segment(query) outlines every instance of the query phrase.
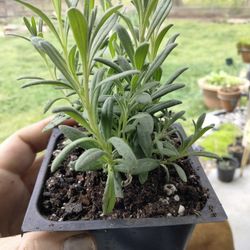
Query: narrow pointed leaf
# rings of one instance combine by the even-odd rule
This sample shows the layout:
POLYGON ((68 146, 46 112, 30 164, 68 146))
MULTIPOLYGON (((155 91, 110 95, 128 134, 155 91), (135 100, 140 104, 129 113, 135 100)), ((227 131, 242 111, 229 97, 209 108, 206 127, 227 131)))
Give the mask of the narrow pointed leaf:
POLYGON ((144 92, 142 93, 141 93, 137 95, 136 95, 135 99, 137 103, 142 104, 148 104, 152 103, 152 99, 151 95, 147 94, 149 93, 144 92))
POLYGON ((54 160, 52 163, 51 167, 51 171, 54 172, 60 167, 62 163, 69 154, 78 147, 85 149, 89 149, 97 146, 97 141, 92 138, 86 137, 74 141, 65 147, 58 155, 54 160))
POLYGON ((44 132, 48 131, 56 127, 61 124, 65 121, 69 119, 71 117, 63 113, 58 113, 60 114, 56 114, 53 118, 51 122, 49 122, 49 124, 43 129, 43 133, 44 132))
POLYGON ((173 124, 185 114, 185 111, 181 111, 177 113, 172 116, 172 117, 168 122, 168 126, 171 126, 173 124))
POLYGON ((109 9, 105 12, 100 20, 96 26, 96 27, 93 33, 92 39, 95 38, 96 35, 102 27, 107 20, 123 6, 124 5, 118 5, 116 6, 115 6, 109 9))
POLYGON ((38 81, 33 81, 22 85, 21 88, 25 88, 33 86, 44 85, 56 87, 62 87, 68 89, 72 89, 72 87, 68 84, 64 82, 48 80, 36 80, 38 81))
POLYGON ((204 122, 206 117, 206 114, 205 113, 201 115, 198 119, 196 124, 197 128, 198 129, 202 128, 204 122))
POLYGON ((64 136, 72 141, 74 141, 81 138, 84 138, 85 136, 83 132, 76 128, 65 125, 60 125, 59 127, 60 131, 64 134, 64 136))
POLYGON ((146 58, 148 53, 149 47, 149 43, 144 43, 140 45, 137 49, 135 53, 134 59, 136 68, 140 70, 141 70, 144 65, 145 61, 146 58))
POLYGON ((146 172, 149 172, 155 169, 160 166, 160 162, 161 161, 150 158, 145 158, 143 159, 139 159, 138 162, 137 167, 133 169, 132 173, 130 174, 134 175, 138 175, 146 172))
POLYGON ((85 119, 80 112, 75 109, 71 107, 60 107, 55 109, 54 108, 53 113, 60 113, 62 112, 68 115, 78 123, 90 131, 91 131, 91 127, 90 129, 88 122, 85 119))
POLYGON ((180 155, 179 151, 176 148, 176 147, 169 142, 168 141, 164 141, 163 143, 163 147, 162 151, 163 155, 170 157, 174 156, 175 157, 180 155))
POLYGON ((58 97, 60 98, 56 98, 52 100, 50 100, 48 101, 44 108, 44 113, 48 112, 48 111, 56 102, 61 100, 65 100, 69 102, 68 98, 62 97, 58 97))
POLYGON ((112 171, 109 171, 108 173, 108 177, 106 182, 105 191, 104 189, 103 203, 103 207, 102 207, 104 215, 111 213, 115 205, 116 199, 115 195, 114 180, 114 175, 112 171))
POLYGON ((124 198, 124 194, 123 192, 121 182, 122 184, 122 179, 119 172, 114 172, 114 181, 115 197, 118 198, 124 198))
POLYGON ((183 73, 189 68, 185 67, 183 68, 181 68, 178 70, 171 76, 170 77, 166 82, 164 85, 164 86, 167 85, 171 84, 183 73))
POLYGON ((216 154, 204 151, 192 151, 187 155, 192 156, 205 157, 210 158, 219 159, 221 158, 217 155, 216 154))
POLYGON ((128 56, 132 63, 133 61, 134 63, 134 49, 133 44, 129 35, 127 31, 123 26, 119 25, 117 25, 116 30, 118 35, 120 39, 120 41, 128 56))
POLYGON ((69 23, 71 27, 73 34, 82 59, 82 63, 85 64, 87 63, 88 43, 88 38, 87 40, 88 34, 88 24, 86 19, 82 13, 78 9, 74 8, 70 8, 67 13, 68 19, 69 19, 69 23))
POLYGON ((117 72, 118 73, 122 73, 123 71, 120 66, 110 60, 104 58, 98 57, 99 58, 95 58, 95 61, 99 62, 111 68, 117 72))
POLYGON ((61 43, 61 40, 59 35, 58 34, 56 29, 51 21, 47 15, 39 9, 32 5, 26 2, 19 0, 14 0, 17 2, 23 5, 28 8, 35 13, 46 23, 49 28, 54 34, 60 43, 61 43))
POLYGON ((119 154, 120 155, 126 160, 130 161, 132 164, 136 164, 137 159, 129 145, 122 139, 117 137, 112 137, 107 141, 112 144, 119 154))
POLYGON ((173 24, 169 24, 169 25, 163 28, 159 34, 156 39, 154 50, 154 55, 157 55, 157 53, 163 40, 167 33, 173 26, 173 24))
POLYGON ((144 78, 144 82, 147 82, 152 76, 156 70, 160 67, 167 57, 171 52, 177 45, 178 44, 169 44, 164 50, 152 63, 149 68, 144 78))
POLYGON ((171 107, 181 104, 183 102, 176 100, 169 100, 171 101, 161 102, 157 104, 155 104, 150 107, 146 109, 147 112, 151 114, 154 114, 160 111, 162 111, 171 107))
POLYGON ((56 67, 57 67, 66 79, 71 83, 75 82, 74 81, 71 76, 71 75, 68 70, 67 65, 67 64, 61 55, 58 51, 53 45, 46 41, 41 38, 35 37, 31 39, 33 45, 40 51, 42 51, 47 54, 56 67))
POLYGON ((151 115, 147 114, 146 116, 140 119, 138 119, 137 130, 137 132, 138 142, 145 156, 150 158, 152 155, 153 146, 152 139, 152 135, 154 127, 154 123, 153 119, 151 115))
POLYGON ((142 185, 147 181, 148 177, 148 172, 143 172, 145 173, 139 174, 139 180, 142 185))
POLYGON ((94 38, 94 39, 92 42, 91 50, 90 55, 90 60, 91 60, 95 57, 96 53, 100 48, 103 43, 107 38, 108 35, 115 25, 117 21, 118 17, 117 15, 113 15, 105 22, 98 32, 94 38))
POLYGON ((75 166, 75 170, 78 171, 95 171, 100 168, 102 167, 102 165, 100 161, 99 161, 101 157, 105 154, 105 152, 97 148, 92 148, 87 150, 77 159, 75 166))
POLYGON ((183 84, 172 84, 170 85, 165 85, 158 90, 152 94, 152 100, 154 100, 162 97, 166 95, 167 94, 182 88, 186 86, 183 84))
POLYGON ((187 182, 187 177, 185 172, 179 165, 175 164, 172 165, 176 168, 175 169, 178 174, 180 178, 183 182, 187 182))
POLYGON ((130 76, 135 74, 139 74, 139 71, 135 70, 131 70, 127 71, 117 74, 111 76, 105 79, 98 84, 97 87, 99 87, 105 84, 106 83, 118 80, 123 80, 125 77, 130 76))
POLYGON ((152 18, 152 20, 149 27, 147 35, 146 40, 149 40, 153 33, 157 27, 159 28, 167 16, 170 10, 172 5, 172 1, 170 0, 163 0, 158 6, 152 18))
POLYGON ((108 97, 104 103, 101 112, 101 129, 103 134, 107 141, 111 136, 112 134, 113 118, 113 108, 114 98, 112 97, 108 97))
POLYGON ((133 37, 134 43, 137 44, 137 37, 136 32, 134 28, 134 26, 130 19, 126 16, 120 13, 118 13, 120 17, 124 20, 127 25, 130 32, 133 37))

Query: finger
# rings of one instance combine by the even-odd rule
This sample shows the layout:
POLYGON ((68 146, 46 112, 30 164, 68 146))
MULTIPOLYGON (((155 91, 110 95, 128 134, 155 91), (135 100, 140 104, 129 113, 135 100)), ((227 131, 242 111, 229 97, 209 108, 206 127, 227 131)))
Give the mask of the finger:
POLYGON ((48 124, 51 118, 46 119, 20 130, 10 137, 4 142, 0 146, 0 168, 8 170, 14 173, 19 175, 27 170, 32 164, 35 158, 36 153, 44 149, 47 144, 51 132, 47 132, 43 133, 42 131, 44 127, 48 124))
POLYGON ((31 194, 33 190, 36 180, 40 167, 45 156, 41 155, 37 157, 36 158, 31 167, 27 169, 27 171, 23 173, 22 177, 21 178, 25 184, 25 185, 28 189, 30 193, 31 194))
MULTIPOLYGON (((27 171, 27 170, 32 164, 35 159, 37 152, 44 150, 47 145, 49 138, 51 134, 51 131, 43 132, 43 128, 51 121, 52 117, 46 119, 34 124, 20 130, 10 137, 4 142, 0 146, 0 167, 7 170, 19 175, 27 171)), ((76 124, 73 120, 69 120, 64 123, 70 125, 76 124)))
POLYGON ((61 250, 97 250, 96 245, 93 239, 90 234, 81 232, 60 232, 62 233, 56 232, 34 232, 25 234, 23 238, 19 235, 19 236, 3 238, 0 239, 0 247, 4 246, 4 250, 42 250, 46 249, 61 250))

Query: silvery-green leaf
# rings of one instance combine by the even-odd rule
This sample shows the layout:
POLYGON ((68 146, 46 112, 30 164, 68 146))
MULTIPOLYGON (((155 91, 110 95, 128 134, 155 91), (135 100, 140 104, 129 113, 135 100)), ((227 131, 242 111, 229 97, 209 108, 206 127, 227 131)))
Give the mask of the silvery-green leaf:
POLYGON ((163 23, 167 16, 170 11, 172 5, 172 1, 170 0, 162 0, 158 6, 156 10, 153 15, 152 20, 149 27, 146 39, 148 40, 152 35, 156 28, 161 26, 162 22, 163 23))
POLYGON ((60 98, 56 98, 52 100, 50 100, 48 101, 44 108, 44 113, 46 113, 57 101, 64 100, 69 102, 70 103, 68 99, 69 98, 63 97, 58 97, 60 98))
POLYGON ((133 61, 134 63, 134 47, 128 32, 127 31, 124 27, 118 24, 116 27, 116 30, 118 35, 120 39, 120 41, 128 56, 132 63, 133 61))
POLYGON ((167 94, 182 88, 186 86, 184 84, 180 84, 176 83, 177 84, 165 85, 158 90, 152 94, 152 99, 154 100, 162 97, 166 95, 167 94))
POLYGON ((103 80, 99 83, 98 83, 97 87, 99 87, 105 84, 106 83, 115 81, 124 79, 125 77, 130 76, 136 74, 137 74, 140 72, 136 70, 130 70, 128 71, 127 71, 113 75, 103 80))
POLYGON ((150 158, 145 158, 143 159, 138 159, 137 167, 133 170, 131 174, 133 175, 137 175, 147 172, 149 172, 155 169, 160 166, 160 162, 161 161, 150 158))
POLYGON ((144 65, 146 57, 147 57, 149 48, 149 43, 145 42, 146 43, 142 43, 137 49, 134 56, 135 65, 137 69, 141 70, 144 65))
POLYGON ((146 112, 151 113, 149 114, 154 114, 160 111, 162 111, 171 107, 181 104, 183 102, 176 100, 170 100, 168 101, 162 102, 155 104, 152 105, 146 109, 146 112))
POLYGON ((54 34, 60 43, 61 43, 61 41, 60 36, 59 36, 55 27, 51 21, 46 14, 39 9, 32 5, 26 2, 19 0, 15 0, 15 1, 20 3, 26 7, 28 8, 35 13, 46 23, 49 28, 54 34))
POLYGON ((43 129, 43 133, 44 132, 48 131, 56 127, 61 124, 65 121, 69 119, 71 117, 63 113, 59 113, 57 114, 56 114, 46 127, 43 129))
POLYGON ((168 25, 161 30, 156 39, 154 50, 154 56, 156 56, 162 42, 167 33, 173 26, 173 24, 170 24, 168 25))
POLYGON ((102 208, 104 216, 105 215, 111 213, 115 205, 116 199, 115 195, 114 178, 114 173, 111 171, 109 171, 104 192, 103 199, 103 203, 102 208))
POLYGON ((124 196, 121 183, 122 183, 122 180, 119 172, 114 172, 114 184, 115 194, 116 198, 124 198, 124 196))
POLYGON ((183 182, 187 182, 187 177, 185 172, 180 166, 176 164, 172 164, 175 168, 175 169, 177 172, 180 178, 183 182))
POLYGON ((122 7, 122 5, 118 5, 113 7, 112 7, 105 12, 96 26, 96 27, 93 33, 92 38, 92 39, 95 38, 96 35, 108 19, 122 7))
POLYGON ((83 116, 80 112, 75 109, 71 107, 58 107, 53 110, 54 113, 60 113, 62 112, 68 115, 74 120, 85 128, 89 130, 90 132, 91 130, 91 129, 88 123, 88 122, 83 116))
POLYGON ((85 149, 89 149, 97 146, 98 145, 96 140, 92 138, 86 137, 85 138, 81 138, 76 140, 72 142, 63 149, 57 156, 52 163, 51 168, 51 172, 55 172, 61 165, 62 163, 65 159, 72 151, 78 147, 85 149))
POLYGON ((174 74, 170 76, 168 80, 165 82, 163 86, 171 84, 182 74, 189 68, 185 67, 183 68, 181 68, 177 70, 174 74))
POLYGON ((59 127, 60 131, 64 134, 64 136, 72 141, 74 141, 81 138, 85 137, 84 133, 78 129, 76 128, 65 125, 60 125, 59 127))
POLYGON ((221 158, 217 155, 216 154, 204 151, 192 151, 188 153, 188 156, 192 156, 205 157, 210 158, 219 159, 221 158))
POLYGON ((78 171, 95 171, 98 169, 102 168, 102 164, 100 160, 99 162, 100 158, 106 153, 102 150, 97 148, 92 148, 87 150, 77 159, 75 166, 75 170, 78 171))
POLYGON ((88 38, 87 40, 88 34, 88 25, 87 21, 85 17, 80 10, 79 10, 75 8, 70 8, 67 13, 67 14, 69 21, 70 26, 73 33, 74 37, 76 43, 81 56, 83 65, 85 65, 85 70, 87 70, 86 65, 88 58, 87 59, 88 51, 88 38))
POLYGON ((22 85, 22 86, 20 87, 25 88, 33 86, 44 85, 56 87, 62 87, 66 89, 72 89, 71 85, 68 84, 68 83, 60 81, 46 80, 35 80, 37 81, 33 81, 22 85))
POLYGON ((139 180, 142 185, 147 181, 148 177, 148 172, 145 172, 143 173, 138 176, 139 178, 139 180))
POLYGON ((178 44, 169 44, 156 58, 150 65, 149 68, 146 73, 144 78, 144 82, 147 82, 152 76, 159 67, 160 67, 167 57, 171 52, 177 45, 178 44))
POLYGON ((113 108, 114 98, 112 97, 108 97, 104 103, 102 107, 101 114, 101 129, 103 134, 106 139, 106 140, 110 138, 112 133, 113 119, 113 108))
POLYGON ((132 150, 128 144, 122 139, 117 137, 112 137, 107 141, 112 144, 119 154, 120 155, 125 159, 129 161, 133 164, 136 164, 137 159, 136 158, 132 150))
POLYGON ((179 152, 175 146, 169 142, 167 141, 163 141, 163 149, 162 153, 165 155, 170 157, 171 156, 179 156, 180 153, 179 152))
POLYGON ((32 37, 31 39, 32 43, 34 46, 36 48, 40 51, 42 51, 47 54, 56 67, 57 67, 64 77, 72 84, 74 83, 74 81, 68 69, 66 61, 64 59, 58 51, 53 45, 46 41, 41 38, 36 37, 32 37))
POLYGON ((152 99, 151 95, 145 92, 141 93, 137 95, 136 95, 135 99, 137 103, 142 104, 148 104, 152 103, 152 99))

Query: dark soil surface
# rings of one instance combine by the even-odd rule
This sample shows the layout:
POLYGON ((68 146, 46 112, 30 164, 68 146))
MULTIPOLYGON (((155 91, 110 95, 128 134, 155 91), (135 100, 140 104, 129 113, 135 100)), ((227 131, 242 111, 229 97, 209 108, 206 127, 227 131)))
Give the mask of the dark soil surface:
MULTIPOLYGON (((166 184, 165 172, 162 168, 158 168, 150 173, 147 182, 142 186, 136 176, 128 186, 124 187, 124 199, 117 200, 116 206, 112 214, 105 216, 102 215, 102 197, 105 187, 106 175, 102 171, 96 172, 77 172, 70 169, 70 163, 75 160, 83 152, 80 150, 76 150, 64 162, 64 166, 54 173, 48 173, 48 178, 46 181, 45 186, 40 198, 41 210, 42 214, 50 220, 56 221, 75 220, 105 219, 126 218, 138 218, 161 217, 172 216, 199 215, 199 211, 204 207, 208 198, 208 190, 202 188, 199 182, 199 178, 194 172, 188 160, 183 160, 178 163, 184 170, 188 178, 188 183, 183 183, 178 176, 175 169, 169 169, 171 174, 170 183, 166 184)), ((62 142, 53 153, 54 158, 63 147, 62 142)))

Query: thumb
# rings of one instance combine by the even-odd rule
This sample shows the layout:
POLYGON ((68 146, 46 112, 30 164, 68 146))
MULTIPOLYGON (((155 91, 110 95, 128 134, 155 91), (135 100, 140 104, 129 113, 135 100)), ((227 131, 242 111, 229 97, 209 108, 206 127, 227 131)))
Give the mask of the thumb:
POLYGON ((0 238, 0 244, 2 249, 9 250, 68 250, 97 250, 94 240, 91 235, 86 232, 33 232, 25 234, 22 238, 20 235, 12 237, 0 238))

